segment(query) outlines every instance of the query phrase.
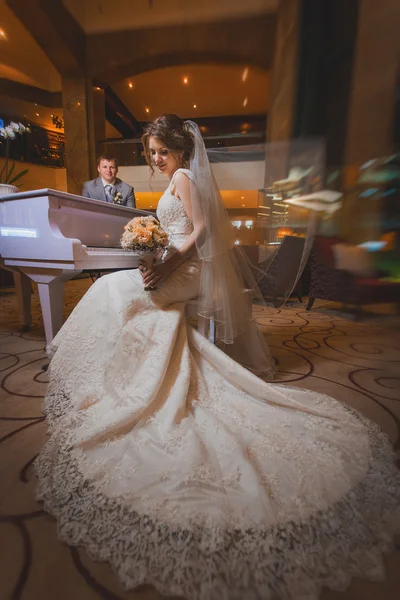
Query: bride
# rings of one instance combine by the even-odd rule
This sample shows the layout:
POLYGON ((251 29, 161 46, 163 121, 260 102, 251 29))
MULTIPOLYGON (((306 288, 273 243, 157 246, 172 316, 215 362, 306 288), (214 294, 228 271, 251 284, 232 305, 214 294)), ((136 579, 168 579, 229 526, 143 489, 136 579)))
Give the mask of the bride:
POLYGON ((200 132, 195 124, 167 114, 155 120, 142 138, 148 163, 169 177, 170 183, 158 205, 157 216, 169 236, 170 246, 163 260, 151 268, 113 273, 98 280, 81 300, 48 349, 51 359, 45 408, 51 435, 37 460, 38 494, 48 512, 57 517, 59 537, 69 545, 83 545, 93 559, 109 561, 126 589, 148 582, 162 593, 194 600, 317 599, 323 586, 343 590, 354 576, 378 578, 383 574, 382 553, 392 548, 392 536, 400 527, 400 474, 393 464, 393 452, 386 437, 375 424, 331 398, 309 391, 268 383, 254 373, 272 377, 272 363, 265 342, 252 321, 247 321, 242 290, 250 276, 231 249, 231 228, 216 187, 200 132), (185 302, 198 296, 200 316, 215 319, 222 351, 185 322, 185 302))

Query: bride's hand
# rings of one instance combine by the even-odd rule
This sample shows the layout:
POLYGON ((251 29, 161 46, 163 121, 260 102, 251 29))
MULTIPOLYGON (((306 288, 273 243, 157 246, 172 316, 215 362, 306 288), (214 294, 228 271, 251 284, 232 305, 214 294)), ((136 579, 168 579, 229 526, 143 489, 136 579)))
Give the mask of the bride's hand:
POLYGON ((168 266, 168 259, 166 262, 155 264, 149 268, 147 268, 144 262, 140 262, 139 270, 141 274, 143 282, 146 287, 151 287, 160 283, 161 282, 166 280, 170 275, 172 271, 172 264, 168 266))

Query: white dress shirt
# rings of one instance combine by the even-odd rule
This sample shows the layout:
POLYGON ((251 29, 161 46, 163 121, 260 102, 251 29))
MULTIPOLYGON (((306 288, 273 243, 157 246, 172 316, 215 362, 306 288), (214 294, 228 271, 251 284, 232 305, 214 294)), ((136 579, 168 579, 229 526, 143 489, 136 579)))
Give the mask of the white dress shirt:
POLYGON ((114 186, 116 179, 112 180, 114 181, 110 183, 106 181, 101 177, 101 178, 104 188, 108 185, 114 186))

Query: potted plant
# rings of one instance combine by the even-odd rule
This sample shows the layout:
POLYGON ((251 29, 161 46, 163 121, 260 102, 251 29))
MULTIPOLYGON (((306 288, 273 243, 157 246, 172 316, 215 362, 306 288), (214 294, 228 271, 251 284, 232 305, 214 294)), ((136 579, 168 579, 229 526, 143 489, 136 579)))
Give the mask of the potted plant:
POLYGON ((5 195, 17 192, 21 184, 16 184, 23 176, 27 174, 28 170, 27 168, 18 173, 15 173, 15 160, 11 163, 9 159, 9 145, 10 141, 15 139, 17 135, 21 136, 26 133, 30 133, 30 128, 22 124, 11 121, 6 127, 0 127, 0 141, 5 141, 5 162, 2 169, 0 171, 0 195, 5 195))

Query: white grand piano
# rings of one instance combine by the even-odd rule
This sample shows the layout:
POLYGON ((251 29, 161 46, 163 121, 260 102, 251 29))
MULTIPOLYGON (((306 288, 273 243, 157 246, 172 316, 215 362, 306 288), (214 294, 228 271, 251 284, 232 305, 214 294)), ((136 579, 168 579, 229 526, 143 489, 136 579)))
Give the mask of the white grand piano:
POLYGON ((64 282, 84 271, 97 271, 138 268, 139 255, 117 247, 125 224, 135 216, 152 214, 144 211, 111 204, 49 189, 43 189, 0 196, 0 266, 13 271, 22 323, 25 330, 31 326, 31 280, 37 282, 47 344, 51 341, 63 324, 64 282))

